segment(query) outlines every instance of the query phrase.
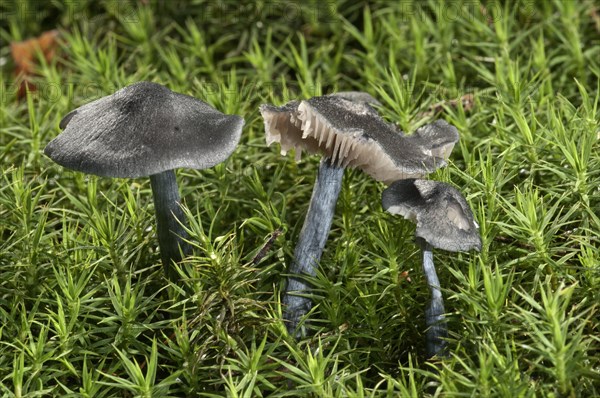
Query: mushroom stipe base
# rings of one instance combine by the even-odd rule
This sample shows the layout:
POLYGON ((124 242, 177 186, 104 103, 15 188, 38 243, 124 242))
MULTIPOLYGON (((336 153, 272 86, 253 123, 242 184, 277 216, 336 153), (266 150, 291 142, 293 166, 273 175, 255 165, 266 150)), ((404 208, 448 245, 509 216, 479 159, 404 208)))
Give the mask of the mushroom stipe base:
POLYGON ((445 312, 444 304, 439 281, 433 260, 433 255, 432 246, 427 243, 422 239, 418 238, 423 255, 423 270, 431 295, 431 300, 426 310, 425 315, 427 329, 426 338, 427 356, 430 358, 434 356, 445 356, 447 344, 445 340, 448 336, 448 332, 444 314, 445 312))
POLYGON ((323 159, 320 164, 317 177, 314 186, 308 211, 295 249, 293 262, 289 270, 290 274, 283 299, 284 309, 284 318, 288 332, 298 337, 305 335, 305 330, 298 330, 301 318, 310 311, 312 304, 311 299, 305 295, 309 294, 310 287, 303 277, 293 277, 296 275, 315 276, 318 263, 320 259, 328 237, 336 205, 341 188, 344 171, 343 167, 335 166, 327 159, 323 159))

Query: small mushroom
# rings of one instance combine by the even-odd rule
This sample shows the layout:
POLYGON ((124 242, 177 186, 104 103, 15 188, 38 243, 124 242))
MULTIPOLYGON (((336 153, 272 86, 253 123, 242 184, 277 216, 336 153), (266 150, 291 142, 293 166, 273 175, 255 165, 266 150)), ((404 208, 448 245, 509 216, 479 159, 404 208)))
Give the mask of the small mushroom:
POLYGON ((421 177, 446 164, 445 158, 459 137, 455 128, 442 121, 426 126, 408 137, 394 126, 384 121, 369 104, 378 102, 367 93, 346 92, 339 95, 328 95, 301 101, 293 101, 281 107, 264 104, 259 108, 265 123, 266 139, 268 145, 278 141, 283 156, 291 149, 295 149, 296 160, 300 159, 303 149, 311 154, 320 153, 323 157, 319 168, 306 218, 296 247, 283 302, 287 307, 284 314, 289 332, 295 331, 302 316, 311 309, 311 300, 301 294, 310 290, 302 275, 316 276, 316 265, 319 261, 327 239, 341 186, 344 168, 349 167, 359 168, 377 180, 390 183, 399 179, 421 177))
POLYGON ((427 339, 427 354, 430 358, 436 355, 444 355, 446 344, 444 339, 448 334, 444 316, 445 310, 441 291, 433 260, 432 248, 436 248, 454 252, 474 249, 480 252, 481 246, 481 240, 477 225, 470 208, 462 194, 449 184, 435 181, 412 179, 396 181, 383 191, 382 202, 383 209, 392 214, 397 214, 415 223, 417 241, 421 248, 423 255, 423 269, 432 297, 431 301, 426 311, 427 339))
POLYGON ((109 95, 75 109, 64 117, 59 125, 64 131, 47 145, 43 152, 60 165, 78 171, 105 177, 132 178, 150 176, 157 221, 157 230, 162 262, 167 275, 171 278, 175 277, 170 263, 181 261, 181 253, 187 254, 190 249, 187 243, 180 197, 174 169, 184 167, 198 169, 208 168, 226 160, 236 147, 239 140, 244 120, 238 115, 225 115, 204 102, 192 97, 174 92, 159 84, 148 82, 138 82, 109 95))

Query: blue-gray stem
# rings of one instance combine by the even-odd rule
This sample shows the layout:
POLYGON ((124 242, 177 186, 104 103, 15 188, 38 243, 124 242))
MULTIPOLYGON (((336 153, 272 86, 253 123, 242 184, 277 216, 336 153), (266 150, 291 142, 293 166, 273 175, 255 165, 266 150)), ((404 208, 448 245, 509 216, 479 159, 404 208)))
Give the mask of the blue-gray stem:
POLYGON ((287 330, 299 337, 303 335, 303 330, 297 330, 300 320, 310 309, 312 305, 310 298, 302 296, 309 292, 311 286, 301 277, 294 277, 298 275, 315 276, 318 263, 320 259, 328 237, 337 201, 341 188, 344 168, 332 165, 329 160, 323 159, 320 165, 306 216, 294 254, 294 259, 289 270, 290 275, 283 300, 285 306, 284 313, 287 330))
POLYGON ((181 200, 174 170, 168 170, 161 173, 152 175, 150 177, 157 222, 157 233, 158 237, 162 263, 167 277, 172 280, 176 279, 177 275, 172 266, 172 262, 179 262, 182 258, 182 253, 187 255, 190 251, 190 245, 185 241, 187 234, 182 225, 185 219, 181 205, 181 200))
POLYGON ((427 243, 423 241, 420 242, 423 255, 423 269, 431 294, 431 300, 425 314, 427 328, 426 337, 427 357, 440 356, 444 356, 446 349, 446 341, 444 340, 448 335, 445 317, 444 318, 445 309, 439 280, 434 265, 432 247, 427 243))

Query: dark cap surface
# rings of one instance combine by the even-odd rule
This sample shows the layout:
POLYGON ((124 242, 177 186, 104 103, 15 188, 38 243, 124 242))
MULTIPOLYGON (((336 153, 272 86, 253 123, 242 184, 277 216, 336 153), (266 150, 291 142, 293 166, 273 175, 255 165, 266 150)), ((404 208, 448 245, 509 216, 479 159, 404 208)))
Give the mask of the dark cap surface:
POLYGON ((211 167, 225 160, 237 146, 244 120, 236 115, 225 115, 204 102, 192 97, 174 92, 156 83, 139 82, 76 109, 64 117, 59 126, 65 130, 45 147, 45 154, 64 167, 87 173, 110 177, 137 177, 146 176, 181 167, 200 169, 211 167))
POLYGON ((416 223, 416 236, 422 238, 435 248, 451 251, 467 251, 472 249, 481 250, 481 240, 477 224, 474 219, 471 209, 462 194, 455 188, 448 184, 436 181, 407 179, 392 183, 382 194, 382 207, 391 214, 397 214, 416 223))

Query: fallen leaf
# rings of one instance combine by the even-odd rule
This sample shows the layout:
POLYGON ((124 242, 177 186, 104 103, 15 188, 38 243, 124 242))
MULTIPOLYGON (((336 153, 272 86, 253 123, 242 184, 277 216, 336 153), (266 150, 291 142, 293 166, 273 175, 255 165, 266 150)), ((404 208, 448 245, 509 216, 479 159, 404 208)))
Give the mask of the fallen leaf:
POLYGON ((409 271, 402 271, 398 276, 398 283, 400 283, 401 279, 405 280, 410 283, 412 282, 412 280, 409 275, 409 271))
POLYGON ((18 42, 12 42, 10 45, 12 57, 14 61, 15 67, 14 71, 19 87, 17 94, 19 99, 24 97, 27 89, 33 91, 36 87, 30 82, 30 78, 35 75, 35 69, 38 60, 37 56, 38 52, 42 54, 46 62, 50 62, 54 58, 58 45, 58 38, 59 34, 58 30, 51 30, 44 33, 38 37, 18 42))
POLYGON ((594 6, 589 10, 589 14, 593 21, 594 21, 596 30, 600 33, 600 15, 598 11, 598 7, 594 6))

